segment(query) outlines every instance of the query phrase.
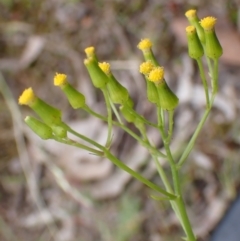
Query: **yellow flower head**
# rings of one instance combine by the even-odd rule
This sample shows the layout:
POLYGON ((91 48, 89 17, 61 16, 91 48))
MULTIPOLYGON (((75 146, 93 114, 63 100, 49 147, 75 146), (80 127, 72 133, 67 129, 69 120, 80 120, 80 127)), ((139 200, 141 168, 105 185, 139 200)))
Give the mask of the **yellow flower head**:
POLYGON ((161 82, 163 80, 164 76, 164 68, 162 67, 155 67, 149 74, 148 79, 153 82, 158 83, 156 82, 161 82))
POLYGON ((152 41, 151 43, 150 39, 149 39, 145 38, 147 39, 142 39, 137 46, 139 49, 143 51, 144 50, 150 49, 152 46, 152 41))
POLYGON ((33 88, 27 88, 29 89, 25 89, 22 94, 19 98, 19 104, 22 105, 31 105, 36 99, 37 98, 34 93, 32 89, 33 88))
POLYGON ((107 75, 109 75, 111 71, 110 68, 110 64, 106 62, 101 62, 103 63, 98 63, 99 66, 103 72, 107 75))
POLYGON ((54 78, 54 85, 57 86, 64 86, 67 82, 67 75, 58 73, 57 72, 54 78))
POLYGON ((85 48, 85 52, 88 57, 93 56, 95 53, 95 48, 92 46, 85 48))
POLYGON ((187 27, 186 28, 186 32, 190 34, 193 33, 197 32, 196 31, 196 28, 193 26, 189 26, 187 27))
POLYGON ((202 26, 204 30, 212 30, 214 27, 216 23, 216 21, 217 19, 213 17, 209 16, 209 17, 204 18, 200 21, 200 25, 202 26))
POLYGON ((139 69, 140 73, 141 73, 145 75, 149 74, 153 69, 154 67, 154 63, 153 65, 152 61, 145 61, 147 62, 143 62, 140 66, 139 69))
POLYGON ((185 14, 186 17, 188 18, 192 18, 196 17, 196 10, 194 9, 190 9, 192 10, 188 10, 185 14))

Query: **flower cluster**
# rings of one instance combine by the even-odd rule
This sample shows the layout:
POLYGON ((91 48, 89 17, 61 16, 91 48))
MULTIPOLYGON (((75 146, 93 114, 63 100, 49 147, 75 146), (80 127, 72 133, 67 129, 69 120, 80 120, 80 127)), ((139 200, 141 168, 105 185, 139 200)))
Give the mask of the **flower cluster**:
POLYGON ((186 28, 188 43, 189 56, 192 58, 197 59, 201 58, 204 54, 205 51, 207 57, 213 59, 217 59, 222 55, 223 51, 215 32, 215 26, 217 19, 214 17, 210 16, 206 17, 201 20, 199 19, 197 15, 197 11, 195 9, 191 9, 186 12, 185 15, 188 19, 188 20, 191 25, 186 28))
POLYGON ((152 103, 156 110, 157 124, 148 120, 134 109, 134 103, 127 89, 117 80, 112 71, 110 63, 104 62, 99 62, 94 46, 90 46, 85 49, 86 56, 84 63, 93 85, 102 93, 106 104, 106 116, 96 112, 86 104, 85 96, 80 92, 70 83, 66 74, 60 73, 56 73, 53 79, 53 84, 61 90, 67 99, 73 109, 81 109, 107 123, 108 127, 108 132, 105 145, 100 144, 84 135, 75 131, 62 120, 62 114, 60 110, 46 103, 35 94, 32 88, 27 88, 19 98, 19 104, 29 106, 37 115, 39 119, 29 116, 25 117, 25 123, 40 137, 45 140, 49 139, 53 139, 58 142, 77 147, 88 151, 96 155, 107 158, 118 167, 125 171, 155 191, 159 192, 164 196, 159 199, 169 200, 187 236, 184 240, 197 241, 192 229, 187 214, 181 192, 181 188, 179 176, 179 170, 188 157, 213 105, 218 88, 218 60, 222 53, 222 48, 216 35, 214 27, 216 23, 216 18, 212 17, 203 18, 200 22, 196 10, 192 9, 185 14, 191 24, 186 29, 186 33, 188 41, 188 52, 190 57, 196 60, 206 97, 206 109, 197 127, 185 149, 177 161, 173 155, 170 146, 173 134, 174 120, 174 111, 179 102, 178 98, 168 85, 164 76, 167 69, 160 65, 152 49, 154 46, 150 39, 146 38, 141 40, 137 46, 142 52, 144 61, 139 68, 139 72, 144 76, 146 83, 146 92, 148 101, 152 103), (163 188, 146 179, 139 173, 130 168, 120 160, 110 151, 112 140, 113 126, 117 126, 126 132, 138 141, 138 143, 147 149, 155 162, 159 175, 162 180, 163 188), (160 150, 149 140, 146 125, 156 128, 160 133, 165 151, 160 150), (165 158, 169 163, 171 169, 172 177, 169 181, 164 169, 159 162, 158 157, 165 158), (205 55, 207 61, 209 76, 211 81, 207 81, 205 75, 205 67, 203 69, 202 58, 205 55), (138 129, 138 133, 128 127, 122 118, 131 123, 138 129), (68 133, 80 138, 77 140, 73 140, 68 137, 68 133), (211 85, 212 92, 208 91, 211 85))

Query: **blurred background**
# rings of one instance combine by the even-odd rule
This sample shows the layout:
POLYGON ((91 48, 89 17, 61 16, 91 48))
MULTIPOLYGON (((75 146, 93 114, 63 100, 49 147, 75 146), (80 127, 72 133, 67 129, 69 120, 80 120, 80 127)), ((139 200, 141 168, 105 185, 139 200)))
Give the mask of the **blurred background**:
MULTIPOLYGON (((111 62, 113 73, 122 84, 127 87, 135 103, 136 110, 150 120, 155 121, 155 108, 146 99, 144 79, 138 71, 139 64, 143 61, 142 53, 135 47, 142 38, 150 38, 154 44, 153 49, 157 58, 166 71, 166 80, 179 97, 180 103, 175 116, 175 127, 172 147, 177 158, 190 137, 199 120, 204 109, 204 94, 196 65, 187 55, 185 28, 188 24, 184 15, 185 11, 191 8, 196 8, 200 18, 210 15, 217 17, 217 33, 224 50, 219 69, 219 94, 216 99, 213 110, 196 144, 195 148, 182 170, 181 175, 183 190, 190 218, 199 241, 208 241, 213 231, 237 195, 240 182, 239 170, 240 132, 239 114, 240 72, 240 1, 172 0, 168 1, 160 0, 106 0, 86 1, 76 0, 0 0, 0 70, 2 74, 0 100, 0 240, 6 241, 169 241, 179 240, 183 235, 181 228, 168 202, 151 200, 152 192, 125 173, 115 168, 110 161, 93 156, 86 152, 51 141, 43 141, 28 129, 23 123, 24 116, 33 114, 29 108, 17 105, 18 98, 24 89, 31 86, 40 98, 62 110, 64 120, 76 130, 102 143, 106 140, 107 125, 82 111, 72 110, 61 91, 53 86, 53 78, 56 72, 67 74, 69 81, 86 96, 87 104, 102 114, 106 113, 103 97, 92 85, 83 63, 85 57, 84 49, 89 46, 95 46, 99 60, 111 62)), ((161 185, 156 169, 147 151, 121 130, 115 128, 111 151, 128 165, 156 183, 161 185)), ((148 134, 158 147, 163 146, 158 133, 149 127, 148 134)), ((169 167, 161 160, 167 171, 169 167)), ((132 125, 127 126, 136 132, 132 125)))

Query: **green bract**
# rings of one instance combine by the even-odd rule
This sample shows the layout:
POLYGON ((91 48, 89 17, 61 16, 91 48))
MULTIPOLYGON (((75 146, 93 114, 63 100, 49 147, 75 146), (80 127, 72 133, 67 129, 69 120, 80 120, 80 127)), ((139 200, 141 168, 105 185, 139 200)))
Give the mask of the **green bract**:
POLYGON ((93 85, 97 88, 101 88, 105 87, 108 81, 108 77, 106 75, 101 69, 98 65, 98 63, 94 58, 90 57, 90 58, 84 60, 84 63, 87 69, 92 81, 93 85))
POLYGON ((61 124, 61 111, 51 106, 39 98, 36 98, 36 99, 30 106, 37 114, 42 120, 45 123, 50 126, 55 125, 61 124))
POLYGON ((158 105, 159 101, 158 92, 155 84, 152 82, 148 80, 146 81, 147 87, 147 97, 149 101, 150 102, 158 105))
POLYGON ((217 59, 223 54, 223 50, 219 41, 217 37, 214 29, 210 30, 205 30, 206 48, 205 47, 206 54, 209 58, 213 59, 217 59))
POLYGON ((109 80, 107 84, 107 88, 111 99, 113 103, 118 104, 123 104, 128 100, 129 96, 128 90, 119 83, 111 73, 108 77, 109 79, 109 80))
POLYGON ((81 107, 85 106, 85 98, 83 94, 82 94, 74 88, 71 84, 67 83, 67 84, 61 87, 61 88, 65 94, 69 102, 73 109, 83 108, 81 107))
POLYGON ((188 44, 188 53, 190 57, 194 59, 198 59, 202 57, 204 55, 204 51, 201 43, 200 42, 198 35, 194 26, 188 26, 186 29, 188 44))
POLYGON ((164 110, 172 110, 176 108, 178 104, 179 100, 177 96, 172 92, 165 81, 162 82, 157 84, 156 85, 158 91, 159 97, 159 106, 164 110))

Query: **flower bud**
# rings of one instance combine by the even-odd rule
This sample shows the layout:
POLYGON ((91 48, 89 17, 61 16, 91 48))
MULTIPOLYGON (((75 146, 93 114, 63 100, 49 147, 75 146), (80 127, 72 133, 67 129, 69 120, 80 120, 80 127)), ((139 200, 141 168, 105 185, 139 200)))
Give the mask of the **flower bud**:
POLYGON ((188 19, 189 23, 195 27, 199 38, 201 43, 204 45, 205 43, 205 36, 204 31, 202 27, 199 22, 199 18, 198 17, 195 9, 190 9, 192 10, 188 10, 185 14, 185 15, 188 19))
POLYGON ((123 104, 128 100, 129 96, 128 90, 124 87, 117 81, 113 75, 112 75, 110 76, 109 77, 109 81, 107 85, 107 88, 111 99, 113 103, 118 104, 123 104))
POLYGON ((142 50, 144 57, 144 58, 147 62, 148 60, 152 61, 152 63, 156 66, 158 66, 159 65, 152 51, 152 43, 149 38, 148 40, 146 37, 146 39, 142 39, 139 43, 137 47, 141 50, 142 50))
POLYGON ((217 59, 222 55, 223 51, 223 50, 216 35, 214 27, 216 23, 216 18, 212 17, 206 17, 200 21, 200 23, 204 30, 206 42, 206 45, 205 49, 207 57, 211 58, 212 59, 217 59))
POLYGON ((143 75, 147 75, 153 70, 155 66, 152 61, 148 60, 148 61, 142 63, 139 68, 139 72, 143 74, 143 75))
POLYGON ((158 106, 159 102, 159 98, 157 89, 155 84, 152 82, 148 80, 146 81, 147 87, 147 95, 148 101, 154 104, 157 104, 158 106))
POLYGON ((34 110, 39 117, 43 120, 43 122, 50 126, 55 125, 57 125, 61 123, 61 111, 49 105, 45 102, 36 96, 33 91, 32 88, 29 88, 25 90, 19 98, 19 104, 23 105, 27 105, 34 110))
POLYGON ((97 88, 101 88, 105 87, 108 81, 108 77, 106 75, 101 69, 98 64, 98 63, 94 58, 90 57, 90 58, 84 60, 84 63, 87 69, 92 81, 93 85, 97 88))
POLYGON ((111 72, 109 63, 103 62, 104 63, 99 63, 99 66, 106 75, 107 75, 108 79, 107 88, 111 99, 113 103, 118 104, 123 104, 128 100, 129 96, 128 90, 118 82, 111 72))
POLYGON ((204 51, 197 34, 196 29, 194 26, 188 26, 186 29, 187 36, 188 42, 188 53, 190 57, 194 59, 198 59, 202 57, 204 55, 204 51))
POLYGON ((62 89, 66 96, 69 102, 73 109, 76 109, 81 108, 85 106, 85 96, 74 88, 71 84, 67 83, 62 89))
POLYGON ((156 67, 154 68, 150 71, 150 72, 148 76, 149 81, 154 82, 156 84, 161 83, 164 79, 164 68, 162 67, 156 67))
POLYGON ((59 86, 63 91, 67 98, 72 108, 76 109, 81 108, 84 106, 85 106, 85 99, 84 95, 77 91, 72 85, 68 83, 67 78, 68 77, 64 74, 59 74, 57 72, 54 78, 54 84, 55 86, 59 86))
POLYGON ((140 73, 144 74, 145 76, 147 87, 147 97, 150 102, 155 104, 159 103, 158 92, 154 83, 150 81, 149 81, 148 77, 149 73, 153 70, 155 66, 154 65, 152 62, 153 61, 146 61, 141 64, 139 69, 140 73))
POLYGON ((45 140, 53 138, 52 129, 44 123, 40 121, 33 117, 29 116, 27 116, 24 121, 32 130, 34 132, 41 138, 45 140))
POLYGON ((162 82, 156 85, 158 91, 159 97, 159 104, 162 109, 167 110, 172 110, 176 108, 178 104, 179 100, 177 96, 172 92, 165 81, 162 82))
POLYGON ((179 101, 177 97, 171 90, 168 86, 164 79, 164 71, 163 67, 155 67, 149 74, 148 79, 149 77, 149 81, 151 81, 155 83, 158 93, 159 102, 158 104, 162 109, 167 110, 172 110, 176 108, 178 104, 179 101))

